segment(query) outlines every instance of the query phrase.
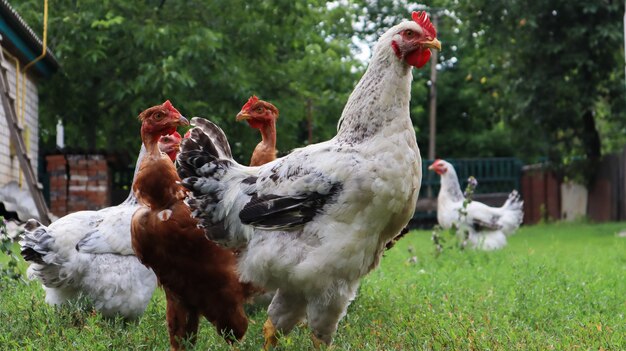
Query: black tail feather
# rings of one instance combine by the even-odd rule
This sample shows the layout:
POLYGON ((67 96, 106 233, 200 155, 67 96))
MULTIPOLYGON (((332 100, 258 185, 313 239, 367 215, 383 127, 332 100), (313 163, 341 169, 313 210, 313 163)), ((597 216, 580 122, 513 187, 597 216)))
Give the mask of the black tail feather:
POLYGON ((233 158, 231 149, 226 136, 222 130, 222 129, 213 123, 205 119, 197 117, 194 117, 191 122, 194 125, 201 129, 210 140, 215 149, 217 153, 217 158, 222 158, 231 159, 233 158))
POLYGON ((196 126, 190 130, 189 137, 182 141, 179 154, 177 158, 177 167, 179 175, 182 179, 192 177, 205 176, 200 170, 203 166, 220 159, 232 160, 232 152, 223 131, 217 126, 206 119, 194 117, 191 123, 196 126))
POLYGON ((25 261, 29 262, 33 262, 39 264, 45 264, 42 254, 29 247, 28 247, 21 249, 21 255, 25 261))
POLYGON ((40 223, 33 219, 30 219, 25 226, 25 232, 20 242, 21 250, 21 254, 25 261, 41 264, 46 264, 44 258, 51 250, 51 245, 54 241, 54 239, 49 233, 47 228, 40 223))
POLYGON ((207 153, 212 156, 216 159, 219 158, 219 153, 215 144, 213 140, 200 128, 194 128, 191 132, 190 138, 195 142, 199 149, 196 151, 201 151, 207 153))

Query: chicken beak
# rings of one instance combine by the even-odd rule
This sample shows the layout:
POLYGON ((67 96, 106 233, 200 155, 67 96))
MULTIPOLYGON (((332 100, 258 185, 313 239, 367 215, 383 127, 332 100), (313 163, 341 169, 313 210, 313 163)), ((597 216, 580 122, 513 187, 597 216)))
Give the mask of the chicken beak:
POLYGON ((441 44, 438 40, 438 39, 434 38, 433 40, 422 42, 421 45, 425 48, 436 49, 439 51, 441 51, 441 44))
POLYGON ((187 126, 191 124, 189 122, 184 116, 180 115, 179 116, 178 122, 177 120, 179 126, 187 126))
POLYGON ((428 170, 432 171, 436 170, 435 169, 434 165, 436 164, 431 164, 428 168, 428 170))
POLYGON ((251 115, 246 112, 242 111, 236 115, 236 121, 240 121, 250 119, 251 117, 251 115))

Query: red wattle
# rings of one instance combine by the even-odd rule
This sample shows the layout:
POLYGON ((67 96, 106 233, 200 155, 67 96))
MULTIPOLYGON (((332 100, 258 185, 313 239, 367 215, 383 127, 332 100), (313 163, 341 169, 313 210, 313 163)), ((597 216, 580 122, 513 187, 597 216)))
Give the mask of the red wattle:
POLYGON ((431 56, 431 51, 428 49, 421 50, 419 49, 408 54, 405 59, 408 64, 415 67, 420 68, 424 66, 429 60, 431 56))
POLYGON ((251 128, 257 129, 261 129, 264 125, 265 124, 264 122, 257 119, 251 118, 252 119, 248 119, 247 121, 251 128))

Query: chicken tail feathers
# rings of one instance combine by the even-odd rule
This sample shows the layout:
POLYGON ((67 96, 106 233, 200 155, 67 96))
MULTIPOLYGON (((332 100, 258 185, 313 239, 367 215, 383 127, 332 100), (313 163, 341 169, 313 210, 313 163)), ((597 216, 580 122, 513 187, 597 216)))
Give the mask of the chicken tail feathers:
POLYGON ((25 261, 31 262, 44 265, 50 263, 49 254, 53 252, 52 247, 52 243, 54 243, 54 238, 49 233, 48 228, 37 221, 33 219, 27 221, 25 228, 25 232, 19 243, 21 247, 21 254, 25 261))
POLYGON ((179 175, 182 179, 190 177, 204 176, 202 166, 219 159, 232 160, 233 158, 230 146, 223 131, 215 124, 203 118, 195 117, 190 121, 195 127, 191 129, 186 137, 181 144, 181 150, 178 155, 177 160, 177 167, 179 175))
POLYGON ((43 225, 34 219, 29 219, 24 227, 25 231, 19 243, 21 247, 21 254, 24 260, 31 263, 27 270, 27 275, 29 279, 38 279, 46 288, 58 288, 66 285, 72 278, 63 270, 63 265, 66 261, 56 252, 55 245, 55 240, 51 233, 49 228, 43 225))
POLYGON ((504 205, 503 204, 503 208, 507 208, 513 210, 521 210, 523 207, 523 202, 520 198, 520 194, 517 190, 513 190, 509 195, 504 205))
POLYGON ((505 234, 510 235, 514 233, 521 224, 523 220, 523 202, 520 198, 520 194, 517 190, 513 190, 509 195, 508 198, 502 208, 504 211, 502 218, 500 222, 502 225, 502 230, 505 234))
POLYGON ((239 171, 241 169, 233 159, 231 150, 223 131, 213 123, 201 118, 194 117, 191 122, 195 127, 190 130, 188 137, 183 140, 177 160, 177 168, 183 186, 191 191, 191 195, 185 200, 192 210, 192 214, 199 222, 199 226, 203 228, 207 238, 225 246, 234 247, 240 246, 250 233, 252 228, 244 228, 237 215, 239 207, 243 206, 251 196, 239 193, 244 189, 234 184, 241 184, 250 175, 239 171))

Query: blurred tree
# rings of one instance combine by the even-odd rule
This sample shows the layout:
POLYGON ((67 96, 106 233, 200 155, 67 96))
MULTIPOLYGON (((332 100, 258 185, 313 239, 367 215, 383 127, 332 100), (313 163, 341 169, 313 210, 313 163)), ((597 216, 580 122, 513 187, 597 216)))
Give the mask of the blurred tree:
MULTIPOLYGON (((57 119, 63 119, 66 129, 66 145, 75 148, 98 148, 116 150, 136 150, 139 144, 139 124, 134 118, 143 109, 169 99, 187 116, 198 115, 212 119, 227 131, 236 156, 246 161, 258 139, 258 134, 241 123, 237 124, 233 118, 250 95, 255 94, 274 103, 280 110, 278 147, 285 152, 305 141, 298 128, 305 117, 306 101, 310 99, 313 107, 315 142, 333 135, 336 122, 361 68, 361 63, 352 59, 350 48, 353 34, 351 8, 347 6, 327 7, 325 1, 273 0, 255 3, 238 0, 137 1, 89 0, 59 0, 50 4, 49 33, 50 46, 62 64, 63 71, 41 85, 41 129, 42 151, 54 149, 54 127, 57 119)), ((27 0, 15 5, 19 12, 37 31, 41 31, 42 3, 37 0, 27 0)))
POLYGON ((521 147, 518 153, 522 156, 546 155, 563 175, 584 182, 592 181, 602 154, 623 146, 626 127, 623 61, 622 17, 624 12, 624 2, 620 0, 559 0, 544 2, 478 0, 470 2, 460 2, 456 7, 462 18, 468 39, 473 41, 476 52, 488 54, 498 79, 493 86, 502 92, 503 107, 501 111, 515 128, 514 141, 521 147))

